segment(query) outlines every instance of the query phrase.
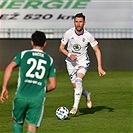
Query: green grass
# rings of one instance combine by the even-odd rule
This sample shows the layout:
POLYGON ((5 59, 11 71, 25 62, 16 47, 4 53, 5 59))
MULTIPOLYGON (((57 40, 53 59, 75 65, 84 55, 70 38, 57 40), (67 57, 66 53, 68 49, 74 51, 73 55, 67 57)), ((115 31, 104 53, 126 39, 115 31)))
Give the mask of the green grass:
MULTIPOLYGON (((86 89, 91 91, 91 97, 93 102, 93 106, 91 109, 87 109, 86 106, 85 98, 83 95, 79 107, 79 109, 76 116, 71 116, 71 114, 67 120, 58 120, 55 115, 55 110, 60 106, 66 106, 70 110, 72 106, 73 102, 73 90, 71 85, 66 71, 57 71, 57 87, 53 92, 47 93, 46 97, 45 110, 44 116, 41 127, 39 128, 38 133, 100 133, 98 132, 105 133, 133 133, 132 124, 132 79, 132 71, 108 71, 106 77, 99 77, 96 71, 88 71, 84 79, 83 84, 86 89)), ((12 108, 12 102, 14 95, 16 87, 17 75, 17 71, 14 71, 8 86, 9 90, 9 98, 4 104, 0 104, 0 133, 12 133, 12 126, 11 128, 12 122, 11 114, 12 108)), ((2 85, 3 75, 3 70, 0 73, 0 85, 2 85)), ((27 123, 25 122, 24 126, 23 133, 25 133, 27 129, 27 123)))

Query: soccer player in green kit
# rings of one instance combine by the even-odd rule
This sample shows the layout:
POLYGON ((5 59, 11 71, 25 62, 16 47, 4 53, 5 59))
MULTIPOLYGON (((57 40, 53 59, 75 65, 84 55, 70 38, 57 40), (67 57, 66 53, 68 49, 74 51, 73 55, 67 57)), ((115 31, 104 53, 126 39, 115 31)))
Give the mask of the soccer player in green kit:
POLYGON ((13 60, 6 68, 4 76, 4 80, 3 82, 1 95, 0 99, 2 103, 3 103, 5 99, 8 99, 8 92, 7 85, 12 73, 13 69, 18 66, 19 66, 19 74, 17 90, 15 96, 13 103, 13 107, 12 116, 14 120, 13 125, 13 129, 14 133, 22 133, 22 132, 24 120, 25 118, 28 123, 28 129, 27 133, 35 133, 37 132, 37 128, 40 126, 42 119, 44 111, 45 93, 54 90, 56 87, 56 75, 54 63, 52 57, 45 53, 43 50, 46 45, 46 37, 44 33, 40 31, 37 31, 32 34, 31 46, 32 44, 33 49, 29 50, 25 50, 17 54, 13 60), (48 80, 48 84, 46 84, 47 78, 48 80))

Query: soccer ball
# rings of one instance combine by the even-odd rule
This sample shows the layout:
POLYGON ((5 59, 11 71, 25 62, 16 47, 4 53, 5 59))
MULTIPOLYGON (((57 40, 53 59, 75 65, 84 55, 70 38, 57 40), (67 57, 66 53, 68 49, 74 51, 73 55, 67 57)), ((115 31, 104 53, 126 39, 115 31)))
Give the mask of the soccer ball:
POLYGON ((69 115, 69 110, 65 107, 63 106, 56 109, 56 115, 59 120, 65 120, 69 115))

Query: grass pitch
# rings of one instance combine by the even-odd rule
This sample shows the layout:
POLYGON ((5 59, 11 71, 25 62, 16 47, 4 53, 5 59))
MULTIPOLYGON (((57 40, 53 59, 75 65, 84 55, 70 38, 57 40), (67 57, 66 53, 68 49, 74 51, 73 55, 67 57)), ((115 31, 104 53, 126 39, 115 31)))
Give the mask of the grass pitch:
MULTIPOLYGON (((41 127, 39 128, 38 133, 99 133, 97 132, 104 133, 133 133, 132 122, 132 83, 132 71, 108 71, 106 77, 99 77, 96 71, 88 71, 83 81, 84 88, 91 91, 91 98, 94 106, 90 109, 87 108, 85 98, 83 95, 80 102, 79 109, 76 116, 70 115, 67 120, 58 120, 55 115, 55 111, 58 107, 62 106, 66 106, 70 110, 72 106, 73 102, 73 91, 68 75, 66 71, 57 71, 57 88, 53 91, 46 94, 45 111, 41 127)), ((4 104, 0 104, 0 133, 12 133, 12 120, 11 116, 12 106, 12 102, 16 88, 17 82, 16 84, 17 78, 17 71, 14 71, 8 86, 9 90, 9 98, 4 104)), ((0 86, 2 85, 3 75, 3 70, 0 73, 0 86)), ((27 129, 27 123, 25 122, 24 126, 23 133, 25 133, 27 129)))

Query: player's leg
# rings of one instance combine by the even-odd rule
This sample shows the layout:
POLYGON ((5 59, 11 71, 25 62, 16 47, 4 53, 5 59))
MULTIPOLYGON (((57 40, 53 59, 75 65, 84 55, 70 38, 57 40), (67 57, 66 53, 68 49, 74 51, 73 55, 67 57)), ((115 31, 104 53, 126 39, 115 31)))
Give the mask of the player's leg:
POLYGON ((78 101, 76 99, 79 99, 75 97, 75 90, 76 90, 75 78, 76 79, 77 70, 75 69, 75 65, 73 65, 73 63, 70 62, 66 62, 67 70, 70 78, 70 80, 74 89, 74 104, 73 104, 73 107, 70 112, 71 114, 76 114, 77 111, 77 109, 74 107, 74 104, 76 104, 77 105, 78 104, 78 101), (77 101, 77 102, 76 101, 77 101), (75 103, 76 102, 76 103, 75 103))
POLYGON ((86 97, 87 107, 90 108, 92 107, 92 103, 90 95, 91 95, 91 92, 88 91, 83 88, 82 94, 86 97))
POLYGON ((44 104, 45 100, 44 95, 43 97, 41 92, 40 95, 35 100, 31 99, 33 100, 29 100, 29 107, 26 114, 26 120, 28 123, 28 133, 36 133, 38 128, 39 126, 40 128, 40 124, 41 124, 44 112, 44 104))
POLYGON ((23 125, 24 124, 17 123, 15 120, 12 125, 13 131, 15 133, 22 133, 23 125))
POLYGON ((20 99, 16 98, 18 99, 15 98, 13 102, 13 107, 12 116, 14 120, 13 124, 12 125, 12 126, 14 133, 22 133, 23 127, 23 122, 25 118, 25 113, 27 106, 27 101, 23 100, 24 99, 20 99))
MULTIPOLYGON (((84 89, 84 87, 82 88, 82 95, 84 95, 86 97, 86 99, 90 99, 90 94, 92 93, 84 89)), ((74 82, 72 82, 72 85, 74 89, 75 90, 76 87, 76 84, 75 84, 75 79, 74 82)), ((76 78, 75 78, 76 79, 76 78)))
MULTIPOLYGON (((83 87, 82 90, 83 90, 82 93, 86 98, 87 106, 89 108, 93 107, 92 106, 92 102, 90 96, 91 93, 89 91, 85 90, 83 86, 81 87, 83 87)), ((77 77, 79 77, 83 79, 87 71, 88 70, 84 67, 83 67, 77 71, 77 77)))
POLYGON ((89 96, 90 96, 89 92, 88 92, 84 89, 83 88, 82 83, 82 79, 84 76, 87 70, 87 68, 86 70, 83 66, 83 68, 78 70, 79 69, 75 69, 75 65, 74 67, 73 64, 70 62, 66 62, 68 74, 69 74, 71 82, 73 86, 74 90, 74 102, 73 107, 70 112, 72 114, 76 114, 78 108, 78 104, 79 104, 82 92, 84 93, 82 94, 86 96, 87 99, 88 97, 89 96), (79 77, 81 79, 77 79, 77 80, 75 79, 79 77), (76 95, 79 93, 81 95, 76 95), (78 71, 78 75, 77 73, 78 71))
POLYGON ((82 96, 83 94, 86 98, 90 92, 84 89, 84 88, 83 86, 82 96))
POLYGON ((74 104, 72 110, 71 109, 70 113, 75 115, 77 111, 79 103, 81 98, 82 92, 82 78, 77 77, 75 80, 76 87, 74 93, 74 104))
POLYGON ((36 133, 37 132, 37 128, 39 128, 33 125, 29 124, 28 125, 28 132, 26 133, 36 133))
MULTIPOLYGON (((87 60, 81 63, 83 66, 82 68, 81 66, 81 70, 80 68, 78 72, 80 73, 80 72, 84 74, 84 77, 88 69, 90 64, 89 63, 87 60)), ((83 95, 87 98, 85 99, 89 99, 91 93, 88 91, 83 87, 82 95, 83 95)))

